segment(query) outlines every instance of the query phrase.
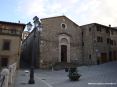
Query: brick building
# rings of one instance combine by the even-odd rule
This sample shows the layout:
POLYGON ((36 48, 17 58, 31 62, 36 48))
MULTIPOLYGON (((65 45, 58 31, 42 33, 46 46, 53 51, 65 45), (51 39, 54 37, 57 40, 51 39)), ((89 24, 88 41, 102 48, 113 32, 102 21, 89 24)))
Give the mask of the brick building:
POLYGON ((20 53, 21 39, 22 33, 24 29, 25 25, 25 24, 16 23, 8 22, 0 21, 0 67, 7 66, 10 64, 14 64, 12 63, 17 62, 18 64, 20 57, 20 53))

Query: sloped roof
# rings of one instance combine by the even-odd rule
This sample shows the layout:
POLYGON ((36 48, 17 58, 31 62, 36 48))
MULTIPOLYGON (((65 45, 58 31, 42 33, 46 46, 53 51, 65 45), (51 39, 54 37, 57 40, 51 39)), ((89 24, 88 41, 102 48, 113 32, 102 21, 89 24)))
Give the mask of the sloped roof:
MULTIPOLYGON (((81 27, 91 25, 99 25, 105 27, 107 27, 109 30, 109 26, 103 25, 104 24, 94 23, 89 23, 91 24, 86 24, 79 27, 81 27)), ((111 29, 116 30, 117 30, 117 27, 110 27, 111 29)))
POLYGON ((23 26, 23 30, 25 28, 26 24, 21 23, 9 22, 4 21, 0 21, 0 24, 5 24, 18 25, 23 26))
POLYGON ((39 19, 42 20, 50 19, 57 18, 62 18, 62 17, 67 19, 72 22, 77 26, 80 26, 66 16, 64 15, 61 16, 57 16, 45 18, 39 19))

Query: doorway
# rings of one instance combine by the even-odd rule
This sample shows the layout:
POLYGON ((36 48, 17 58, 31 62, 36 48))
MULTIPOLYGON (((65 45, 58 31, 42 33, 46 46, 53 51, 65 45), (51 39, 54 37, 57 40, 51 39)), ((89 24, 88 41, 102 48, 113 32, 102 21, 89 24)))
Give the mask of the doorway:
POLYGON ((106 63, 107 61, 107 53, 101 53, 101 63, 106 63))
POLYGON ((61 62, 67 62, 67 45, 61 45, 61 62))
POLYGON ((109 61, 112 61, 112 52, 110 50, 109 55, 109 61))

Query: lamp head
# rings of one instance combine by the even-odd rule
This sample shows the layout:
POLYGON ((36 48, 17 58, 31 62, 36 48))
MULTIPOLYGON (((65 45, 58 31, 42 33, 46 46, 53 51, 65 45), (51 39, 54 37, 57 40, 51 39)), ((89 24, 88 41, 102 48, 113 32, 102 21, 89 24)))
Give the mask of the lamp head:
POLYGON ((29 22, 25 25, 27 25, 27 30, 30 31, 32 27, 32 26, 31 22, 29 22))
POLYGON ((41 23, 40 22, 38 17, 36 15, 33 19, 34 23, 34 27, 39 27, 41 23))

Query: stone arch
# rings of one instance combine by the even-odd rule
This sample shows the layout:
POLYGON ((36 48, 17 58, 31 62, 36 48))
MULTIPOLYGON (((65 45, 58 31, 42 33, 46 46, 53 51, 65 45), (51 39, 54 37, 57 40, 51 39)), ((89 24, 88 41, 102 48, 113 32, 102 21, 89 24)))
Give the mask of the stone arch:
POLYGON ((67 38, 61 38, 60 43, 68 44, 68 42, 67 38))
POLYGON ((60 34, 59 37, 59 62, 70 62, 70 37, 68 35, 64 34, 60 34))

